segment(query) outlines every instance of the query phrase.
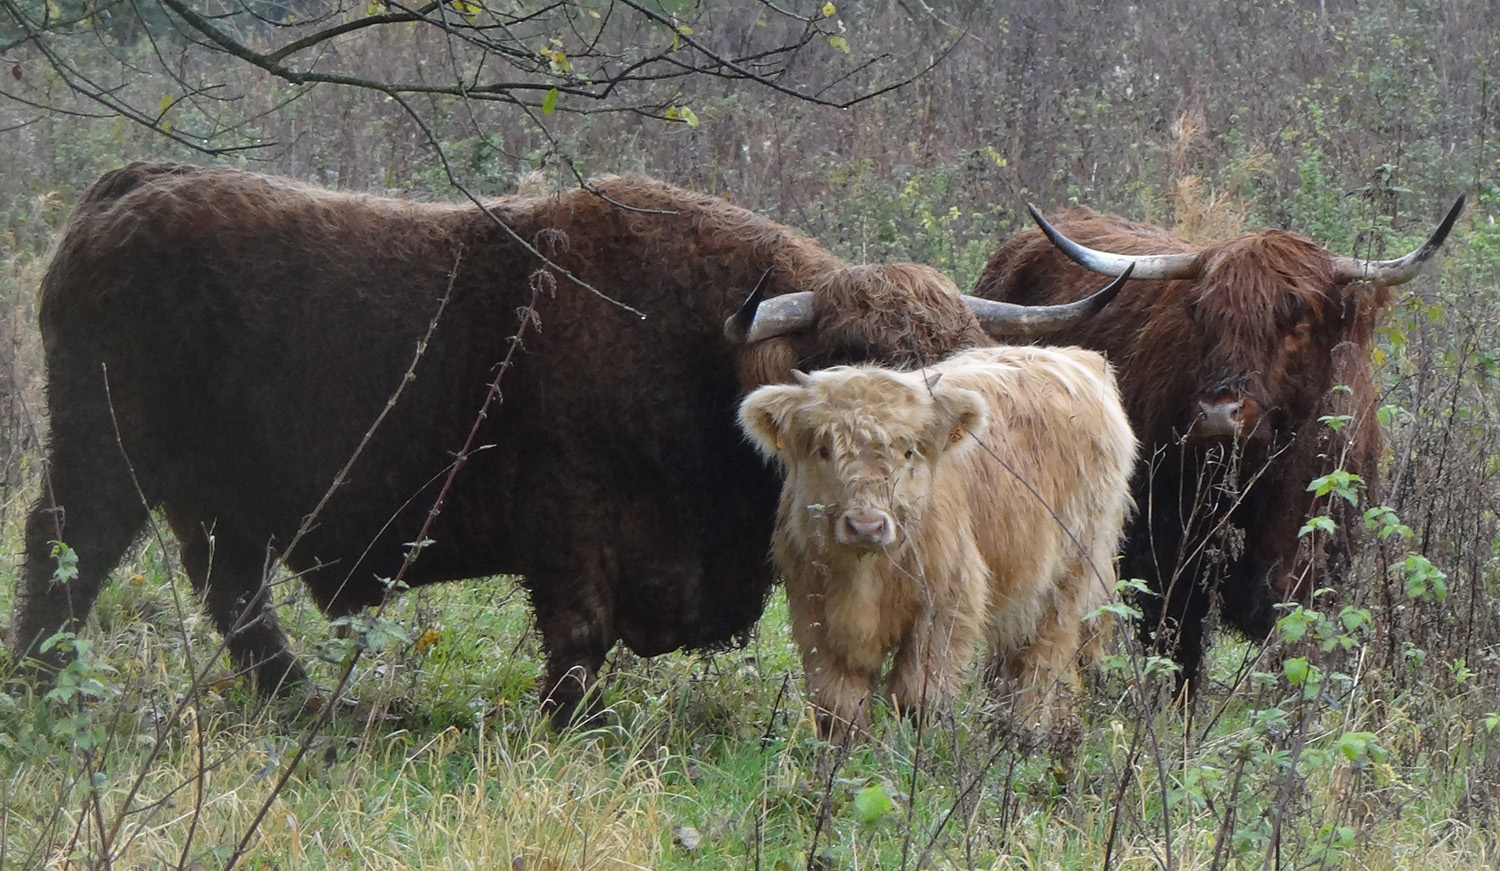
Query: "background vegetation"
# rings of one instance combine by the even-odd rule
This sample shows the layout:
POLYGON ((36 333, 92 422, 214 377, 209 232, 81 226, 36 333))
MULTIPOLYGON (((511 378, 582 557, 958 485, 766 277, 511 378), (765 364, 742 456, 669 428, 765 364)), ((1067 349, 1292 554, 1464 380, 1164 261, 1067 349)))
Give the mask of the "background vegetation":
MULTIPOLYGON (((544 729, 532 691, 539 663, 522 598, 506 578, 410 594, 381 621, 334 634, 288 584, 283 614, 330 687, 356 649, 352 685, 324 723, 304 709, 257 709, 219 663, 197 684, 191 667, 213 664, 217 641, 191 601, 172 548, 152 536, 106 591, 65 691, 43 701, 19 685, 0 693, 0 867, 821 868, 1473 868, 1495 864, 1500 813, 1499 421, 1500 6, 1493 3, 1023 0, 1003 3, 849 2, 800 10, 821 28, 780 74, 803 94, 848 81, 867 91, 939 63, 900 91, 840 109, 725 77, 686 77, 617 111, 572 113, 565 93, 552 110, 434 94, 401 101, 372 88, 295 84, 218 55, 193 55, 193 79, 162 73, 187 67, 186 40, 150 7, 4 2, 0 22, 0 500, 5 553, 19 553, 19 521, 34 495, 44 418, 32 296, 52 239, 76 197, 100 172, 145 156, 211 161, 293 175, 328 186, 436 198, 507 192, 532 169, 568 185, 577 173, 644 172, 722 195, 814 234, 852 261, 926 260, 970 286, 1000 238, 1025 224, 1023 205, 1087 204, 1210 238, 1246 225, 1294 228, 1343 253, 1387 257, 1419 241, 1459 190, 1472 204, 1433 270, 1402 290, 1375 354, 1390 445, 1384 493, 1361 498, 1372 542, 1345 587, 1288 616, 1266 646, 1222 638, 1212 656, 1212 683, 1194 711, 1170 706, 1160 668, 1121 646, 1077 703, 1079 720, 1042 735, 976 691, 950 718, 920 733, 892 722, 850 753, 812 739, 783 608, 774 605, 749 648, 716 656, 614 657, 607 678, 613 725, 559 737, 544 729), (16 9, 77 23, 56 33, 72 65, 151 114, 152 130, 80 97, 14 22, 16 9)), ((330 54, 373 77, 394 80, 442 60, 444 42, 412 27, 359 35, 330 54)), ((733 3, 652 5, 722 46, 752 36, 757 17, 727 14, 733 3)), ((271 24, 380 11, 290 3, 271 24)), ((0 614, 7 614, 16 558, 0 563, 0 614)), ((641 29, 658 51, 670 53, 673 31, 641 29)))

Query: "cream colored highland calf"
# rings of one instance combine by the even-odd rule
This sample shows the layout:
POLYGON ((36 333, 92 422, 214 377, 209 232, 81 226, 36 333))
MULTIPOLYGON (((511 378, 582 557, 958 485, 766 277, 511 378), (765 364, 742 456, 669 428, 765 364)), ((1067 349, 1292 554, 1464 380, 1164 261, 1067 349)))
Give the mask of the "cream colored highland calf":
POLYGON ((1085 617, 1114 598, 1114 556, 1131 502, 1128 485, 1137 447, 1111 370, 1100 354, 1075 348, 997 347, 964 352, 922 372, 901 372, 865 366, 796 373, 798 383, 761 387, 742 402, 739 424, 766 456, 777 460, 786 472, 773 541, 773 555, 786 583, 791 618, 823 736, 867 728, 868 704, 889 654, 895 653, 883 696, 911 717, 950 703, 980 638, 988 641, 991 673, 1012 682, 1046 718, 1058 683, 1075 684, 1079 653, 1095 631, 1085 617))

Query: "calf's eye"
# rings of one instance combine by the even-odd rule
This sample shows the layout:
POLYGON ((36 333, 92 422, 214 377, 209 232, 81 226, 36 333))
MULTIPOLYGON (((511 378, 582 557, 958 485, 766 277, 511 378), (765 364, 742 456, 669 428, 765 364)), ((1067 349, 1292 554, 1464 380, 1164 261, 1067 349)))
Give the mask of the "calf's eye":
POLYGON ((915 454, 915 450, 911 448, 907 448, 905 452, 905 459, 910 460, 914 458, 915 454))
POLYGON ((831 454, 830 449, 826 446, 820 446, 818 449, 818 456, 822 459, 826 460, 830 458, 831 454))

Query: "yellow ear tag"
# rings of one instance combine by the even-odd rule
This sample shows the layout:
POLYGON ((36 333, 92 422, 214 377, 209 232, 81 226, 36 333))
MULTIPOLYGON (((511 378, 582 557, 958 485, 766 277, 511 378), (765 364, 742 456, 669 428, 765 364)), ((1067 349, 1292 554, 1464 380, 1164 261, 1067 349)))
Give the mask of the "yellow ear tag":
POLYGON ((948 445, 955 444, 960 441, 965 437, 965 430, 961 424, 954 424, 951 428, 948 437, 948 445))

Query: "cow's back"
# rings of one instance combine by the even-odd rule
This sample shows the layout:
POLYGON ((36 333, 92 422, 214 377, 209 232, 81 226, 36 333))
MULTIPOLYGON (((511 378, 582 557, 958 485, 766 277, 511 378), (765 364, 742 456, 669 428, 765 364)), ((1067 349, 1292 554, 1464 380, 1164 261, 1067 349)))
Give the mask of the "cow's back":
POLYGON ((1024 639, 1041 618, 1053 589, 1081 615, 1112 599, 1114 592, 1114 556, 1131 502, 1128 483, 1138 449, 1111 369, 1101 354, 1076 348, 1000 347, 962 353, 935 367, 946 383, 979 391, 991 406, 991 420, 979 446, 942 471, 947 480, 934 487, 953 486, 967 490, 975 539, 992 574, 992 627, 998 639, 1024 639))
POLYGON ((287 180, 212 168, 140 163, 101 177, 71 217, 41 288, 41 322, 54 415, 85 405, 112 414, 147 500, 260 543, 287 544, 357 450, 359 458, 290 559, 306 576, 318 602, 335 614, 382 599, 385 590, 374 578, 393 576, 473 425, 515 334, 526 335, 423 552, 406 576, 411 584, 504 573, 576 572, 558 562, 559 529, 604 555, 599 570, 616 590, 601 604, 639 653, 722 643, 745 631, 759 613, 771 576, 762 560, 776 484, 733 430, 734 353, 718 327, 765 269, 744 259, 769 255, 787 233, 741 209, 645 179, 602 179, 607 199, 585 190, 492 202, 498 222, 471 204, 434 204, 328 191, 287 180), (584 289, 538 260, 529 245, 590 286, 584 289), (746 249, 743 238, 758 229, 766 251, 746 249), (537 322, 524 328, 523 309, 535 298, 537 322), (701 484, 711 467, 724 487, 701 484))

